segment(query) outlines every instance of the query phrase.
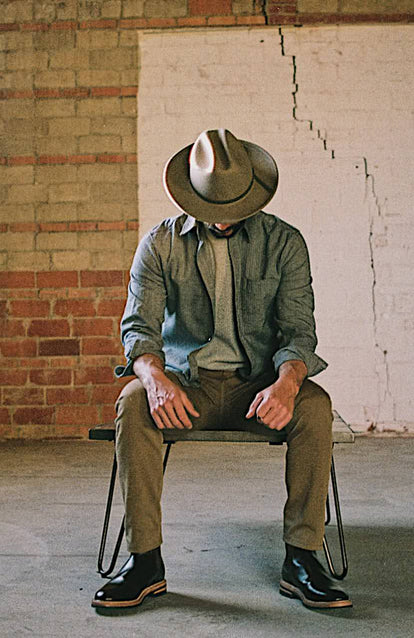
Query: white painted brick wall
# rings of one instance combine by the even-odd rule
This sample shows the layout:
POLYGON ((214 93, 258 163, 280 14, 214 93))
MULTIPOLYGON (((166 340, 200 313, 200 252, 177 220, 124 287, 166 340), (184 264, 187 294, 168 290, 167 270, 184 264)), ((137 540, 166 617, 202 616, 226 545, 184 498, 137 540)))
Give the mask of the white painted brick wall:
POLYGON ((373 423, 379 429, 408 430, 414 425, 412 360, 414 331, 413 312, 412 183, 413 167, 412 62, 414 54, 414 27, 389 25, 381 26, 289 28, 283 29, 218 29, 140 33, 140 67, 138 116, 139 204, 141 235, 163 218, 177 213, 163 192, 161 178, 165 160, 184 145, 190 144, 203 129, 224 126, 240 137, 261 144, 275 156, 280 170, 280 188, 267 209, 301 229, 310 249, 316 297, 319 352, 331 365, 317 379, 326 387, 343 416, 363 431, 373 423))

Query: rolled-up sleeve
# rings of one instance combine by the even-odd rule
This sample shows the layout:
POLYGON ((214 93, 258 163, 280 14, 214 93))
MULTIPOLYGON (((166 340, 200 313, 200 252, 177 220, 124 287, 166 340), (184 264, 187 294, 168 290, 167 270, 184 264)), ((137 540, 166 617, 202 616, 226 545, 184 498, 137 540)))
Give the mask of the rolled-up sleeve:
POLYGON ((162 335, 162 325, 164 318, 166 299, 166 292, 161 263, 161 258, 157 249, 154 235, 151 231, 142 240, 135 254, 130 273, 130 278, 127 301, 121 321, 121 337, 127 362, 127 366, 116 366, 115 371, 117 378, 133 374, 133 360, 143 354, 154 354, 164 362, 165 358, 162 348, 163 344, 162 335))
POLYGON ((273 362, 277 372, 282 363, 291 360, 300 360, 304 362, 307 368, 307 376, 316 375, 327 367, 327 363, 315 353, 317 342, 314 317, 314 299, 308 252, 305 242, 298 231, 291 238, 282 254, 281 271, 281 279, 276 298, 276 309, 279 333, 280 337, 279 348, 273 356, 273 362))

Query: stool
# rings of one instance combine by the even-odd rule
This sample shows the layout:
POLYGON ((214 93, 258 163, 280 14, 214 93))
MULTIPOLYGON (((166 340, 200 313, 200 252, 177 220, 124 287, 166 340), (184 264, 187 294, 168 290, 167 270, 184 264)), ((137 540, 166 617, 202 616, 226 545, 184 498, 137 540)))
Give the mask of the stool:
MULTIPOLYGON (((171 447, 175 442, 198 441, 244 443, 266 442, 271 445, 282 445, 285 441, 285 436, 282 431, 270 430, 263 434, 257 434, 246 431, 198 430, 163 429, 164 443, 166 447, 163 463, 164 474, 166 469, 171 447)), ((123 518, 111 560, 108 568, 104 569, 103 564, 117 471, 117 464, 116 453, 114 457, 98 557, 98 572, 103 578, 108 577, 113 572, 124 534, 125 515, 123 518)), ((335 567, 328 543, 325 535, 323 541, 323 547, 329 570, 333 577, 339 580, 344 579, 348 571, 348 564, 338 491, 333 453, 332 448, 331 481, 341 560, 341 568, 339 572, 335 567)), ((332 433, 333 437, 333 448, 336 443, 354 443, 354 434, 349 426, 335 410, 332 433)), ((94 440, 115 441, 115 423, 110 423, 95 426, 89 430, 89 439, 94 440)), ((328 494, 326 505, 326 513, 325 526, 331 522, 331 508, 328 494)))

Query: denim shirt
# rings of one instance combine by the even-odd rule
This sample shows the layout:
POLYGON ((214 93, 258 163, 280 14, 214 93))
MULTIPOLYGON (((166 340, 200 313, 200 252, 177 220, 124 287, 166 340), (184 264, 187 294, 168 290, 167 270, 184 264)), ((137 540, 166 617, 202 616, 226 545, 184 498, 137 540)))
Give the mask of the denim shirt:
MULTIPOLYGON (((167 369, 176 373, 185 385, 198 385, 198 374, 195 353, 211 340, 214 330, 214 273, 210 266, 206 243, 197 221, 189 215, 184 214, 166 219, 145 235, 138 247, 131 268, 127 302, 121 322, 121 337, 127 361, 127 366, 117 366, 114 373, 119 377, 133 374, 133 360, 142 354, 151 353, 160 358, 167 369)), ((272 214, 260 212, 246 220, 240 230, 228 239, 230 257, 234 280, 234 300, 238 335, 248 364, 238 372, 246 379, 252 379, 273 369, 277 372, 281 364, 289 360, 301 360, 306 364, 308 376, 316 375, 328 365, 314 353, 317 343, 313 313, 314 303, 308 253, 305 243, 299 231, 272 214)))

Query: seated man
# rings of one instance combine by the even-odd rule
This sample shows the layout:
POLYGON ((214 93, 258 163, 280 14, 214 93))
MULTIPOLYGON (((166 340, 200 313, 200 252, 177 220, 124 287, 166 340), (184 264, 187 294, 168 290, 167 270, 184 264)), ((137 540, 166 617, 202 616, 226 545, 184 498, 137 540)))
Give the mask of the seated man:
POLYGON ((344 607, 352 604, 347 595, 334 587, 313 552, 322 548, 325 508, 330 470, 332 416, 330 400, 325 391, 307 378, 326 368, 326 363, 314 353, 317 341, 313 316, 314 305, 307 249, 299 232, 280 219, 261 210, 275 194, 279 175, 273 158, 261 147, 238 139, 224 129, 203 132, 194 143, 175 154, 166 165, 163 181, 169 197, 184 214, 164 220, 147 234, 138 247, 131 270, 128 299, 120 327, 128 365, 117 368, 118 377, 133 374, 137 377, 124 387, 117 402, 116 449, 126 516, 126 537, 130 557, 118 574, 97 592, 91 605, 103 607, 126 607, 138 605, 147 596, 166 592, 165 572, 161 552, 162 429, 169 428, 215 428, 246 429, 261 433, 267 428, 285 431, 288 444, 286 478, 288 496, 284 511, 284 537, 286 552, 279 592, 312 607, 344 607))

